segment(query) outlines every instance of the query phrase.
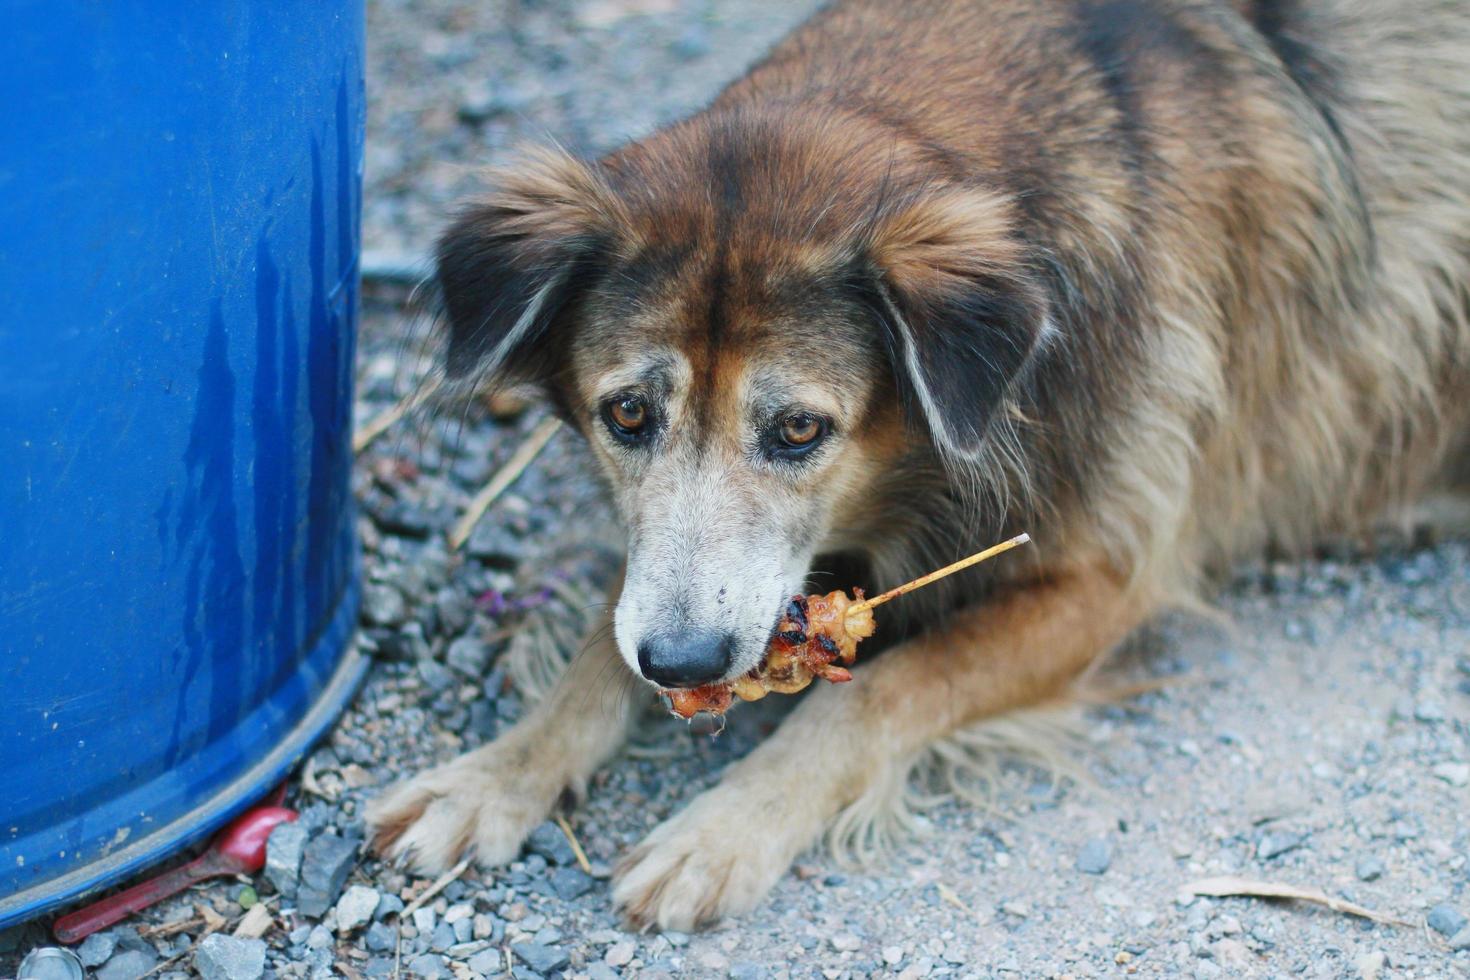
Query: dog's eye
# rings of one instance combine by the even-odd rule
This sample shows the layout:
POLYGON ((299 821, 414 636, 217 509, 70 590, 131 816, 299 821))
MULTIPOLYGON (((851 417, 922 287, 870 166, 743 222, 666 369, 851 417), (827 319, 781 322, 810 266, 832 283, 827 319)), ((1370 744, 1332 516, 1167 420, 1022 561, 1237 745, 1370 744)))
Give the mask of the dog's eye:
POLYGON ((774 454, 786 458, 796 458, 809 452, 817 446, 828 433, 829 425, 827 418, 808 412, 797 412, 786 416, 780 420, 773 446, 774 454))
POLYGON ((609 401, 604 405, 603 412, 604 419, 611 433, 624 442, 635 442, 641 439, 648 427, 650 412, 642 398, 635 396, 620 396, 609 401))

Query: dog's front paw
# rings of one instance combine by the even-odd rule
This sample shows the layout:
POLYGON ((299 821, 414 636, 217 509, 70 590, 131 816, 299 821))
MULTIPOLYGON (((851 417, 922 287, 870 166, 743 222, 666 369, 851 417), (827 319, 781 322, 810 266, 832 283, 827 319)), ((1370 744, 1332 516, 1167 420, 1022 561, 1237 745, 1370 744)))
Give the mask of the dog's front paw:
POLYGON ((369 805, 366 816, 374 847, 381 855, 425 876, 439 875, 471 850, 483 867, 504 864, 515 858, 529 832, 548 816, 565 786, 565 780, 556 778, 556 768, 549 766, 513 734, 400 784, 369 805))
POLYGON ((775 808, 735 786, 723 785, 702 794, 693 804, 656 828, 618 865, 612 898, 632 927, 687 931, 727 916, 749 911, 761 901, 799 853, 813 840, 818 830, 793 814, 789 820, 778 804, 775 808))

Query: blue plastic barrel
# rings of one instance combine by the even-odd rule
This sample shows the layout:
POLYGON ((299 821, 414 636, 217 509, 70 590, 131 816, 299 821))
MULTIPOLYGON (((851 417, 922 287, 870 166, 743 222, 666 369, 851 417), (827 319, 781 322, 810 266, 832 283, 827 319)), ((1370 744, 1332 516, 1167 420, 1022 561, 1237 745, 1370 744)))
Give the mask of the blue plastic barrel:
POLYGON ((364 108, 362 0, 238 3, 111 0, 101 4, 21 0, 7 4, 0 36, 0 536, 0 928, 125 877, 217 828, 279 782, 351 697, 365 663, 348 650, 356 603, 356 547, 349 489, 351 401, 364 108))

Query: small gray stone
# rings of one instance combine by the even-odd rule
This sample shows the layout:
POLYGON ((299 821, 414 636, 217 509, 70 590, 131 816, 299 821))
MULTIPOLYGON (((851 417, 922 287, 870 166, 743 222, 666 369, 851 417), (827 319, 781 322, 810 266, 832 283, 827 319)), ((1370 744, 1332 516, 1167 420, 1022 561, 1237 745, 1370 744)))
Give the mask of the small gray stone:
POLYGON ((306 946, 310 949, 320 949, 332 947, 335 941, 331 931, 320 924, 311 929, 306 941, 306 946))
POLYGON ((1379 879, 1386 871, 1386 867, 1383 861, 1376 856, 1366 855, 1358 860, 1355 867, 1355 873, 1361 881, 1369 882, 1379 879))
POLYGON ((558 946, 546 946, 532 942, 512 943, 512 952, 532 969, 544 975, 569 965, 570 959, 565 950, 558 946))
POLYGON ((376 952, 391 952, 397 948, 397 929, 377 921, 368 927, 364 939, 367 949, 376 952))
POLYGON ((345 935, 362 925, 372 920, 380 900, 380 894, 376 889, 362 885, 353 885, 347 889, 338 902, 336 908, 336 921, 339 934, 345 935))
POLYGON ((591 890, 595 881, 578 867, 561 867, 554 870, 550 876, 551 886, 558 896, 565 901, 571 901, 591 890))
POLYGON ((375 919, 381 921, 391 915, 395 915, 402 912, 405 906, 404 902, 399 896, 389 893, 381 895, 380 900, 374 915, 375 919))
POLYGON ((151 949, 147 951, 130 949, 115 954, 95 973, 96 980, 136 980, 151 971, 158 961, 158 955, 151 949))
POLYGON ((407 615, 407 606, 402 592, 395 586, 384 583, 369 583, 363 589, 361 602, 362 616, 369 624, 381 626, 392 626, 403 622, 407 615))
POLYGON ((451 643, 446 654, 446 661, 450 667, 469 677, 480 678, 488 668, 490 659, 490 649, 479 637, 465 634, 451 643))
POLYGON ((83 965, 88 968, 98 967, 112 956, 117 946, 117 938, 112 932, 99 932, 90 936, 78 947, 76 951, 83 965))
POLYGON ((430 950, 437 953, 443 953, 456 943, 457 939, 452 924, 441 921, 432 932, 430 942, 430 950))
POLYGON ((322 917, 335 903, 355 862, 359 844, 357 840, 323 834, 309 842, 303 855, 297 897, 297 909, 304 915, 314 918, 322 917))
POLYGON ((1283 831, 1265 833, 1257 844, 1256 857, 1261 860, 1270 860, 1301 846, 1306 839, 1306 835, 1299 833, 1283 831))
POLYGON ((576 857, 566 836, 557 824, 547 820, 534 829, 527 839, 526 849, 534 854, 538 854, 551 863, 562 866, 573 865, 576 861, 576 857))
POLYGON ((1446 903, 1442 903, 1432 908, 1428 913, 1427 922, 1430 927, 1442 935, 1448 937, 1457 935, 1467 924, 1467 919, 1458 909, 1446 903))
POLYGON ((1470 949, 1470 925, 1461 929, 1449 938, 1448 942, 1451 949, 1457 951, 1470 949))
POLYGON ((206 980, 256 980, 264 973, 266 953, 266 943, 259 939, 242 939, 215 932, 200 942, 194 953, 194 965, 199 974, 206 980))
POLYGON ((765 970, 760 964, 748 961, 744 961, 733 964, 728 973, 731 980, 761 980, 765 975, 765 970))
POLYGON ((585 966, 582 972, 586 974, 589 980, 617 980, 619 973, 603 962, 594 962, 585 966))
POLYGON ((298 891, 301 862, 308 837, 307 829, 296 822, 278 824, 272 831, 268 839, 265 875, 283 898, 294 899, 298 891))
POLYGON ((369 960, 363 970, 364 974, 377 980, 386 980, 399 972, 396 968, 395 960, 390 957, 374 957, 369 960))
POLYGON ((1112 843, 1106 838, 1093 838, 1084 843, 1077 856, 1075 864, 1078 871, 1094 875, 1100 875, 1106 872, 1110 865, 1112 857, 1112 843))
POLYGON ((417 667, 418 673, 424 682, 432 691, 439 692, 448 689, 455 681, 453 673, 447 668, 435 660, 426 659, 419 661, 417 667))
POLYGON ((504 965, 504 958, 498 949, 490 948, 472 956, 466 961, 469 969, 484 976, 493 976, 502 972, 504 965))
POLYGON ((470 941, 473 937, 473 924, 472 919, 467 918, 455 920, 451 925, 455 938, 456 943, 464 943, 470 941))
POLYGON ((426 953, 414 957, 407 963, 407 970, 412 976, 427 978, 447 977, 451 975, 444 962, 442 956, 432 953, 426 953))
POLYGON ((1445 717, 1444 708, 1436 702, 1427 700, 1416 704, 1414 708, 1414 716, 1416 720, 1426 723, 1435 723, 1442 722, 1445 717))

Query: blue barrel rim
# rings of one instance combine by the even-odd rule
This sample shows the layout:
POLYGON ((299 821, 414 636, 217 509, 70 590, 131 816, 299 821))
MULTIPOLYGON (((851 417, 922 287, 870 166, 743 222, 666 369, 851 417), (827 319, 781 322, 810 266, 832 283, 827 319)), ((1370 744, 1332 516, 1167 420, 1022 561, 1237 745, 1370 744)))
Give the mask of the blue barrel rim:
MULTIPOLYGON (((298 724, 278 740, 272 751, 211 797, 147 836, 121 847, 106 856, 18 892, 0 898, 0 929, 23 923, 89 895, 121 883, 207 837, 265 797, 277 785, 281 783, 334 724, 355 697, 371 665, 371 658, 353 642, 361 595, 361 560, 353 533, 352 568, 332 616, 307 656, 335 656, 337 667, 298 724)), ((205 752, 190 760, 198 764, 208 759, 205 752)))

